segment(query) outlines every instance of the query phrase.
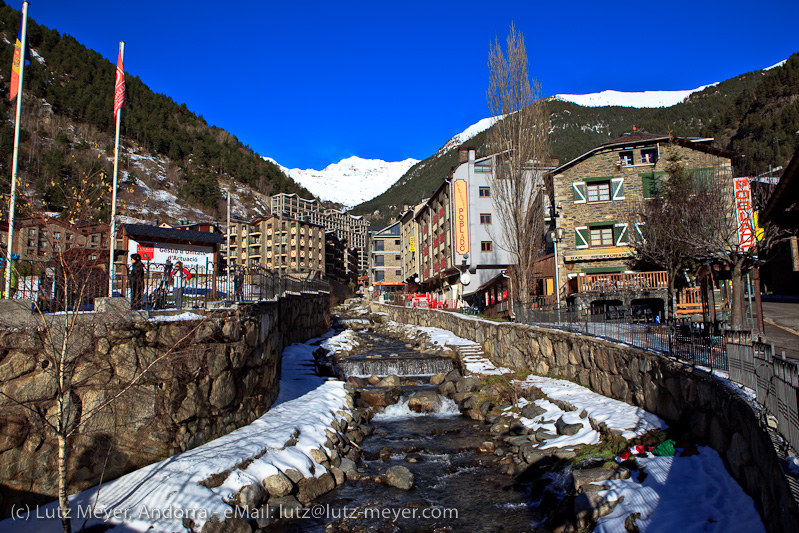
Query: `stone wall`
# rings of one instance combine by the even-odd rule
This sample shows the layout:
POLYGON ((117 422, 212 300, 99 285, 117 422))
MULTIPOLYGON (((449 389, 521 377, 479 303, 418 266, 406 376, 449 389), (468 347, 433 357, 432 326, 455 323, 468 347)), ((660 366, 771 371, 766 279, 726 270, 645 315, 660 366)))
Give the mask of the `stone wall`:
MULTIPOLYGON (((243 305, 233 310, 210 310, 202 320, 155 321, 135 312, 116 316, 101 313, 80 315, 81 321, 69 337, 75 364, 69 374, 75 390, 69 402, 72 413, 70 419, 83 425, 69 443, 69 492, 82 490, 120 475, 204 443, 253 421, 267 411, 279 393, 280 356, 285 346, 323 334, 330 327, 328 294, 283 297, 279 302, 243 305), (126 392, 106 407, 102 406, 127 386, 126 392)), ((12 505, 41 503, 53 499, 57 491, 56 440, 32 409, 38 410, 54 421, 57 382, 49 336, 62 335, 66 328, 63 317, 49 317, 48 327, 0 329, 0 478, 0 516, 7 517, 12 505)))
POLYGON ((479 343, 489 358, 497 365, 575 381, 603 395, 641 407, 661 417, 680 433, 690 435, 718 451, 731 474, 754 500, 768 530, 772 532, 799 531, 799 509, 772 442, 772 435, 762 428, 757 413, 739 391, 705 372, 664 357, 594 338, 513 323, 496 323, 441 311, 413 309, 373 304, 373 310, 385 312, 395 321, 422 326, 446 329, 463 338, 479 343))

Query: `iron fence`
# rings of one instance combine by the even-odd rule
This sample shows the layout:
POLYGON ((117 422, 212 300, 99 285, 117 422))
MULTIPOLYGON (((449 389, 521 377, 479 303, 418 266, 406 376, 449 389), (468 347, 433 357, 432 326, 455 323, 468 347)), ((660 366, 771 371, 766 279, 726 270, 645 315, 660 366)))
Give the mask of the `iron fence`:
MULTIPOLYGON (((260 267, 243 267, 231 270, 229 279, 225 272, 218 273, 210 266, 187 266, 179 273, 172 264, 148 263, 143 263, 144 273, 140 280, 132 275, 127 267, 117 267, 113 281, 113 296, 129 298, 133 308, 146 310, 207 308, 212 302, 247 302, 276 299, 284 295, 317 292, 329 292, 329 286, 326 280, 290 273, 281 273, 260 267)), ((15 275, 10 293, 11 298, 33 300, 41 312, 57 312, 67 310, 92 310, 95 298, 108 296, 107 264, 97 261, 80 263, 17 261, 12 268, 15 275)))
POLYGON ((628 307, 615 307, 603 313, 580 313, 572 309, 539 310, 528 304, 515 304, 515 311, 518 322, 593 336, 672 357, 695 365, 728 372, 729 379, 753 391, 765 414, 770 415, 777 421, 780 434, 794 451, 799 449, 799 367, 796 362, 776 354, 773 345, 761 342, 745 331, 727 331, 717 334, 700 324, 685 320, 661 323, 656 316, 628 307))

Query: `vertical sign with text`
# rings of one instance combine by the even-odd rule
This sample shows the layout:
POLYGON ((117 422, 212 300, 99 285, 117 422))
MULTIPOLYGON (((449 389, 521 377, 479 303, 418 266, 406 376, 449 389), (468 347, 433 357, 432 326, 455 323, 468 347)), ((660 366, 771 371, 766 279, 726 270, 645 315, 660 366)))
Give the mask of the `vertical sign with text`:
POLYGON ((755 231, 752 210, 752 195, 748 178, 734 178, 735 209, 740 249, 745 252, 751 249, 755 243, 755 231))
POLYGON ((458 179, 454 181, 453 188, 455 219, 455 230, 456 254, 463 255, 469 252, 469 237, 468 214, 468 187, 465 179, 458 179))

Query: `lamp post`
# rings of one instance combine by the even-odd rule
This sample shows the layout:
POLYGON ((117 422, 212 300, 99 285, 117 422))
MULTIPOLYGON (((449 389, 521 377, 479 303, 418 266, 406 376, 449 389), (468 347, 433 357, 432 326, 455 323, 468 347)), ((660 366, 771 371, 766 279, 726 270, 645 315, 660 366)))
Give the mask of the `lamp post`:
POLYGON ((462 257, 461 265, 459 269, 460 273, 459 278, 459 283, 460 289, 459 294, 459 298, 461 302, 461 308, 465 304, 463 296, 464 296, 464 286, 470 284, 470 278, 467 271, 468 265, 467 265, 469 254, 465 253, 462 257))
POLYGON ((558 242, 562 241, 563 235, 563 228, 557 228, 557 219, 560 217, 559 212, 563 207, 559 204, 550 208, 553 227, 551 236, 554 248, 554 289, 556 297, 556 304, 559 313, 561 304, 560 302, 559 279, 558 242))

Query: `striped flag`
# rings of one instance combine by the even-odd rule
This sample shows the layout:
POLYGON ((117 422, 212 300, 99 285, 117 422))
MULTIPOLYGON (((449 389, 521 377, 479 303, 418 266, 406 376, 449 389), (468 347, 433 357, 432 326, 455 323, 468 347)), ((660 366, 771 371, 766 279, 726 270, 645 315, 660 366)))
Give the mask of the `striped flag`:
POLYGON ((22 23, 21 23, 16 41, 12 62, 12 71, 10 81, 10 95, 9 100, 12 101, 17 96, 19 83, 20 69, 20 61, 22 60, 23 52, 26 48, 22 42, 22 23))
POLYGON ((122 51, 120 51, 117 64, 116 73, 114 107, 114 117, 116 117, 119 111, 126 101, 125 79, 124 78, 123 62, 122 51))

